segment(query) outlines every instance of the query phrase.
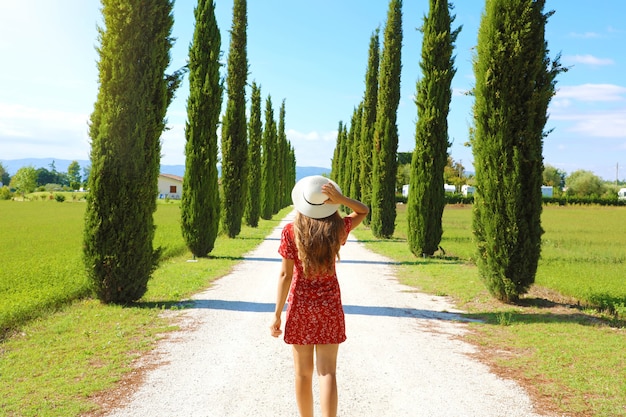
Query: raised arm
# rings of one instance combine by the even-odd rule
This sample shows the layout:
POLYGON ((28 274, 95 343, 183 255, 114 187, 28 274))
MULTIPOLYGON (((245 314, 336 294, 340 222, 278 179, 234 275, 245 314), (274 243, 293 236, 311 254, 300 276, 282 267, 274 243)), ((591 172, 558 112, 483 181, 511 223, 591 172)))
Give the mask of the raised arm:
POLYGON ((347 216, 352 217, 352 228, 354 228, 363 221, 369 212, 369 208, 360 201, 347 197, 341 193, 338 189, 334 187, 332 183, 329 183, 322 186, 322 191, 329 197, 326 203, 343 205, 351 209, 353 211, 347 216))

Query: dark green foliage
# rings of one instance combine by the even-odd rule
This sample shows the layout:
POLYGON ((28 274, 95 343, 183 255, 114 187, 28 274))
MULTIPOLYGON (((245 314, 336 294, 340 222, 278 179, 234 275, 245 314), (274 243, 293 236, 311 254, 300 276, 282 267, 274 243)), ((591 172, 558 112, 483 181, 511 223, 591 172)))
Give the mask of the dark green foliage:
POLYGON ((350 128, 347 130, 344 145, 342 161, 342 174, 340 186, 344 194, 352 198, 351 188, 353 168, 353 150, 355 142, 355 133, 356 119, 358 111, 357 108, 354 108, 351 120, 350 128))
POLYGON ((533 285, 540 254, 542 229, 540 221, 542 198, 541 190, 543 167, 542 149, 548 105, 554 93, 557 74, 563 70, 558 57, 551 63, 544 34, 546 22, 551 13, 543 14, 544 0, 488 0, 479 30, 477 52, 474 62, 475 84, 474 127, 472 141, 476 172, 476 187, 473 222, 473 230, 478 247, 477 265, 489 291, 500 300, 513 303, 533 285))
POLYGON ((337 141, 338 152, 337 173, 334 177, 335 177, 335 182, 341 187, 343 192, 345 192, 346 186, 345 188, 346 174, 348 141, 348 130, 346 124, 342 124, 342 129, 338 132, 337 141))
POLYGON ((274 205, 275 192, 274 185, 276 181, 275 156, 275 146, 277 134, 276 129, 276 123, 274 119, 272 103, 270 94, 266 99, 265 120, 265 127, 263 131, 262 149, 261 184, 261 218, 268 220, 272 218, 274 205))
POLYGON ((375 124, 373 160, 372 191, 372 209, 371 226, 373 234, 380 238, 390 238, 393 234, 395 227, 396 208, 395 203, 395 188, 397 164, 396 156, 398 143, 397 121, 397 110, 400 98, 401 55, 402 39, 402 0, 390 0, 386 25, 384 33, 383 49, 380 65, 376 123, 375 124))
POLYGON ((187 246, 196 257, 205 257, 213 250, 219 229, 220 213, 220 206, 217 163, 218 147, 217 129, 221 110, 223 87, 220 75, 220 58, 221 38, 215 15, 215 6, 213 0, 199 0, 195 12, 195 24, 194 37, 189 52, 189 81, 190 91, 187 102, 187 120, 185 132, 186 142, 185 152, 186 156, 181 205, 181 222, 182 234, 187 246))
POLYGON ((279 176, 277 185, 278 197, 276 200, 275 213, 284 207, 290 205, 291 197, 290 198, 291 188, 291 183, 289 179, 289 168, 290 164, 289 153, 289 143, 286 136, 285 127, 286 110, 285 105, 285 100, 283 100, 279 113, 279 120, 277 132, 277 143, 278 149, 277 153, 278 157, 277 171, 279 176))
POLYGON ((343 121, 339 121, 337 132, 336 144, 334 150, 333 156, 331 164, 331 177, 338 185, 340 181, 339 178, 340 177, 341 157, 343 133, 343 121))
POLYGON ((72 161, 68 167, 67 176, 68 182, 69 180, 69 185, 72 190, 79 190, 81 183, 80 166, 77 161, 72 161))
POLYGON ((6 187, 10 183, 10 179, 11 179, 9 174, 6 170, 6 169, 0 161, 0 183, 3 183, 6 187))
POLYGON ((416 143, 411 163, 410 182, 407 211, 408 227, 408 240, 410 249, 415 256, 433 255, 438 248, 443 233, 442 224, 442 215, 445 204, 444 171, 448 157, 447 151, 449 146, 447 118, 451 99, 451 82, 456 72, 454 68, 453 45, 460 30, 451 31, 451 24, 454 19, 450 14, 448 1, 430 0, 429 15, 424 17, 422 51, 420 66, 422 70, 422 78, 418 81, 416 89, 417 118, 415 139, 416 143))
POLYGON ((361 164, 360 159, 361 133, 363 109, 363 103, 361 102, 354 115, 353 120, 353 126, 351 126, 351 136, 352 134, 351 142, 352 144, 349 150, 350 156, 349 164, 350 162, 350 183, 347 195, 354 199, 359 199, 361 190, 360 183, 360 168, 361 164))
MULTIPOLYGON (((359 151, 360 155, 359 183, 360 187, 360 200, 366 205, 371 206, 371 186, 372 182, 371 178, 373 167, 374 133, 376 118, 376 109, 378 93, 379 43, 379 28, 371 35, 368 57, 367 69, 365 79, 365 90, 363 104, 363 110, 361 124, 361 134, 359 151)), ((371 217, 371 210, 363 223, 369 224, 371 217)))
POLYGON ((248 196, 244 216, 247 225, 257 228, 261 210, 261 148, 262 134, 261 107, 261 88, 253 81, 251 95, 250 118, 248 126, 248 135, 249 139, 248 154, 249 171, 248 172, 248 196))
POLYGON ((169 52, 172 44, 170 36, 173 23, 172 11, 173 3, 167 0, 133 1, 129 0, 103 0, 104 28, 99 28, 99 91, 90 122, 91 154, 91 170, 84 231, 84 261, 91 284, 98 298, 105 303, 128 303, 140 299, 147 290, 147 283, 158 262, 160 250, 153 248, 154 227, 153 214, 156 209, 157 184, 160 162, 160 136, 164 129, 166 110, 180 81, 180 72, 167 77, 164 73, 170 62, 169 52))
POLYGON ((233 15, 227 73, 227 104, 222 127, 222 183, 224 196, 223 213, 223 227, 229 237, 234 238, 240 233, 247 192, 247 131, 245 91, 248 71, 247 54, 247 5, 246 0, 234 0, 233 15))

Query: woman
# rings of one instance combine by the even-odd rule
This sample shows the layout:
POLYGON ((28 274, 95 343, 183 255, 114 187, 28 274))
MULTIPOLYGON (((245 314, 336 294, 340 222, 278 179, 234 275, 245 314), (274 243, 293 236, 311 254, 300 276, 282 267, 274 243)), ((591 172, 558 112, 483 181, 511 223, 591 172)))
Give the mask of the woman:
POLYGON ((292 199, 297 213, 294 222, 286 225, 282 233, 279 253, 283 259, 279 278, 274 321, 270 327, 272 336, 277 337, 281 334, 281 313, 288 296, 284 341, 292 345, 294 358, 296 398, 301 417, 313 417, 312 379, 315 359, 320 385, 321 405, 323 417, 335 417, 337 412, 336 362, 339 344, 346 340, 344 314, 341 302, 340 290, 335 270, 335 260, 339 258, 339 249, 346 241, 350 231, 363 221, 370 209, 362 203, 344 196, 336 183, 322 176, 310 176, 300 180, 292 190, 292 199), (352 213, 343 218, 338 213, 340 204, 352 209, 352 213))

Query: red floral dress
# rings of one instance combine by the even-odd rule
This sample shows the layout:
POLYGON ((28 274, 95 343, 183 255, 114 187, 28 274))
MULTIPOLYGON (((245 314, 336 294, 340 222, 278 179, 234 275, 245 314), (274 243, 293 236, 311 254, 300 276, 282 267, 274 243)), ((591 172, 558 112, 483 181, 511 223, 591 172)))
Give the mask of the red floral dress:
MULTIPOLYGON (((302 264, 298 258, 293 228, 293 223, 288 223, 282 231, 280 246, 278 252, 283 258, 294 260, 294 268, 292 281, 287 300, 288 305, 285 326, 284 341, 289 344, 305 345, 318 344, 337 344, 346 340, 344 314, 341 299, 340 289, 335 270, 330 274, 321 275, 313 277, 304 277, 302 264)), ((350 232, 352 224, 352 218, 345 216, 344 220, 346 235, 350 232)))

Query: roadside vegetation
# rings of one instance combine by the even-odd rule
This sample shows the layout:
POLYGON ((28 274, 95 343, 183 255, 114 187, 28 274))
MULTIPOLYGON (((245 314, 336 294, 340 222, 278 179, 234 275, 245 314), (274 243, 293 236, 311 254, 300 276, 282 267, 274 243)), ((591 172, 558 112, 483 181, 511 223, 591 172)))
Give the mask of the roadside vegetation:
POLYGON ((210 257, 187 262, 193 258, 183 241, 180 224, 180 208, 177 202, 159 203, 155 215, 155 246, 163 249, 161 262, 148 284, 148 291, 141 300, 127 306, 105 305, 91 297, 82 259, 81 243, 85 203, 30 201, 0 201, 0 251, 7 256, 0 271, 0 326, 2 333, 0 344, 0 417, 43 416, 78 416, 97 410, 104 396, 118 388, 120 381, 133 375, 133 362, 152 349, 165 332, 176 329, 176 324, 167 316, 166 311, 184 308, 184 302, 190 295, 210 286, 212 281, 227 274, 244 255, 259 244, 292 208, 283 209, 271 220, 260 220, 258 228, 243 227, 240 236, 234 239, 218 235, 215 248, 210 257))
MULTIPOLYGON (((218 237, 211 257, 193 262, 180 232, 180 206, 174 201, 159 204, 155 216, 155 247, 163 247, 163 258, 148 286, 148 293, 138 302, 125 307, 103 304, 91 298, 80 251, 85 204, 66 202, 59 204, 49 200, 24 202, 0 200, 0 251, 11 254, 0 271, 0 323, 4 334, 0 347, 0 416, 78 416, 97 409, 104 396, 133 374, 133 361, 150 351, 164 333, 177 327, 165 312, 186 307, 184 300, 226 273, 250 250, 257 246, 291 208, 282 209, 272 220, 261 220, 258 228, 243 227, 240 238, 218 237)), ((626 368, 622 354, 626 341, 626 288, 623 284, 624 253, 623 208, 591 206, 544 206, 542 218, 545 231, 536 283, 517 305, 499 303, 489 295, 472 261, 475 254, 471 233, 471 206, 447 205, 443 217, 444 233, 440 251, 433 257, 417 258, 411 254, 406 238, 406 206, 399 205, 396 231, 392 239, 376 239, 366 227, 354 231, 367 246, 397 262, 396 275, 404 283, 431 294, 449 296, 469 317, 482 320, 471 325, 467 339, 479 347, 476 356, 499 374, 523 384, 542 411, 552 411, 570 416, 626 416, 626 368)))
POLYGON ((393 239, 378 240, 365 228, 356 229, 355 234, 369 249, 382 254, 397 262, 396 270, 399 281, 428 293, 449 297, 471 317, 481 321, 470 325, 471 332, 467 339, 479 348, 476 356, 501 376, 519 381, 531 395, 540 411, 550 411, 571 416, 626 416, 626 364, 623 353, 626 342, 626 287, 624 283, 625 252, 626 238, 623 233, 624 208, 589 206, 543 206, 542 225, 545 231, 542 241, 542 253, 534 287, 516 304, 501 303, 490 296, 474 264, 475 252, 471 228, 472 206, 447 205, 443 215, 444 232, 440 249, 434 257, 416 258, 411 254, 406 239, 406 206, 399 204, 396 232, 393 239))

